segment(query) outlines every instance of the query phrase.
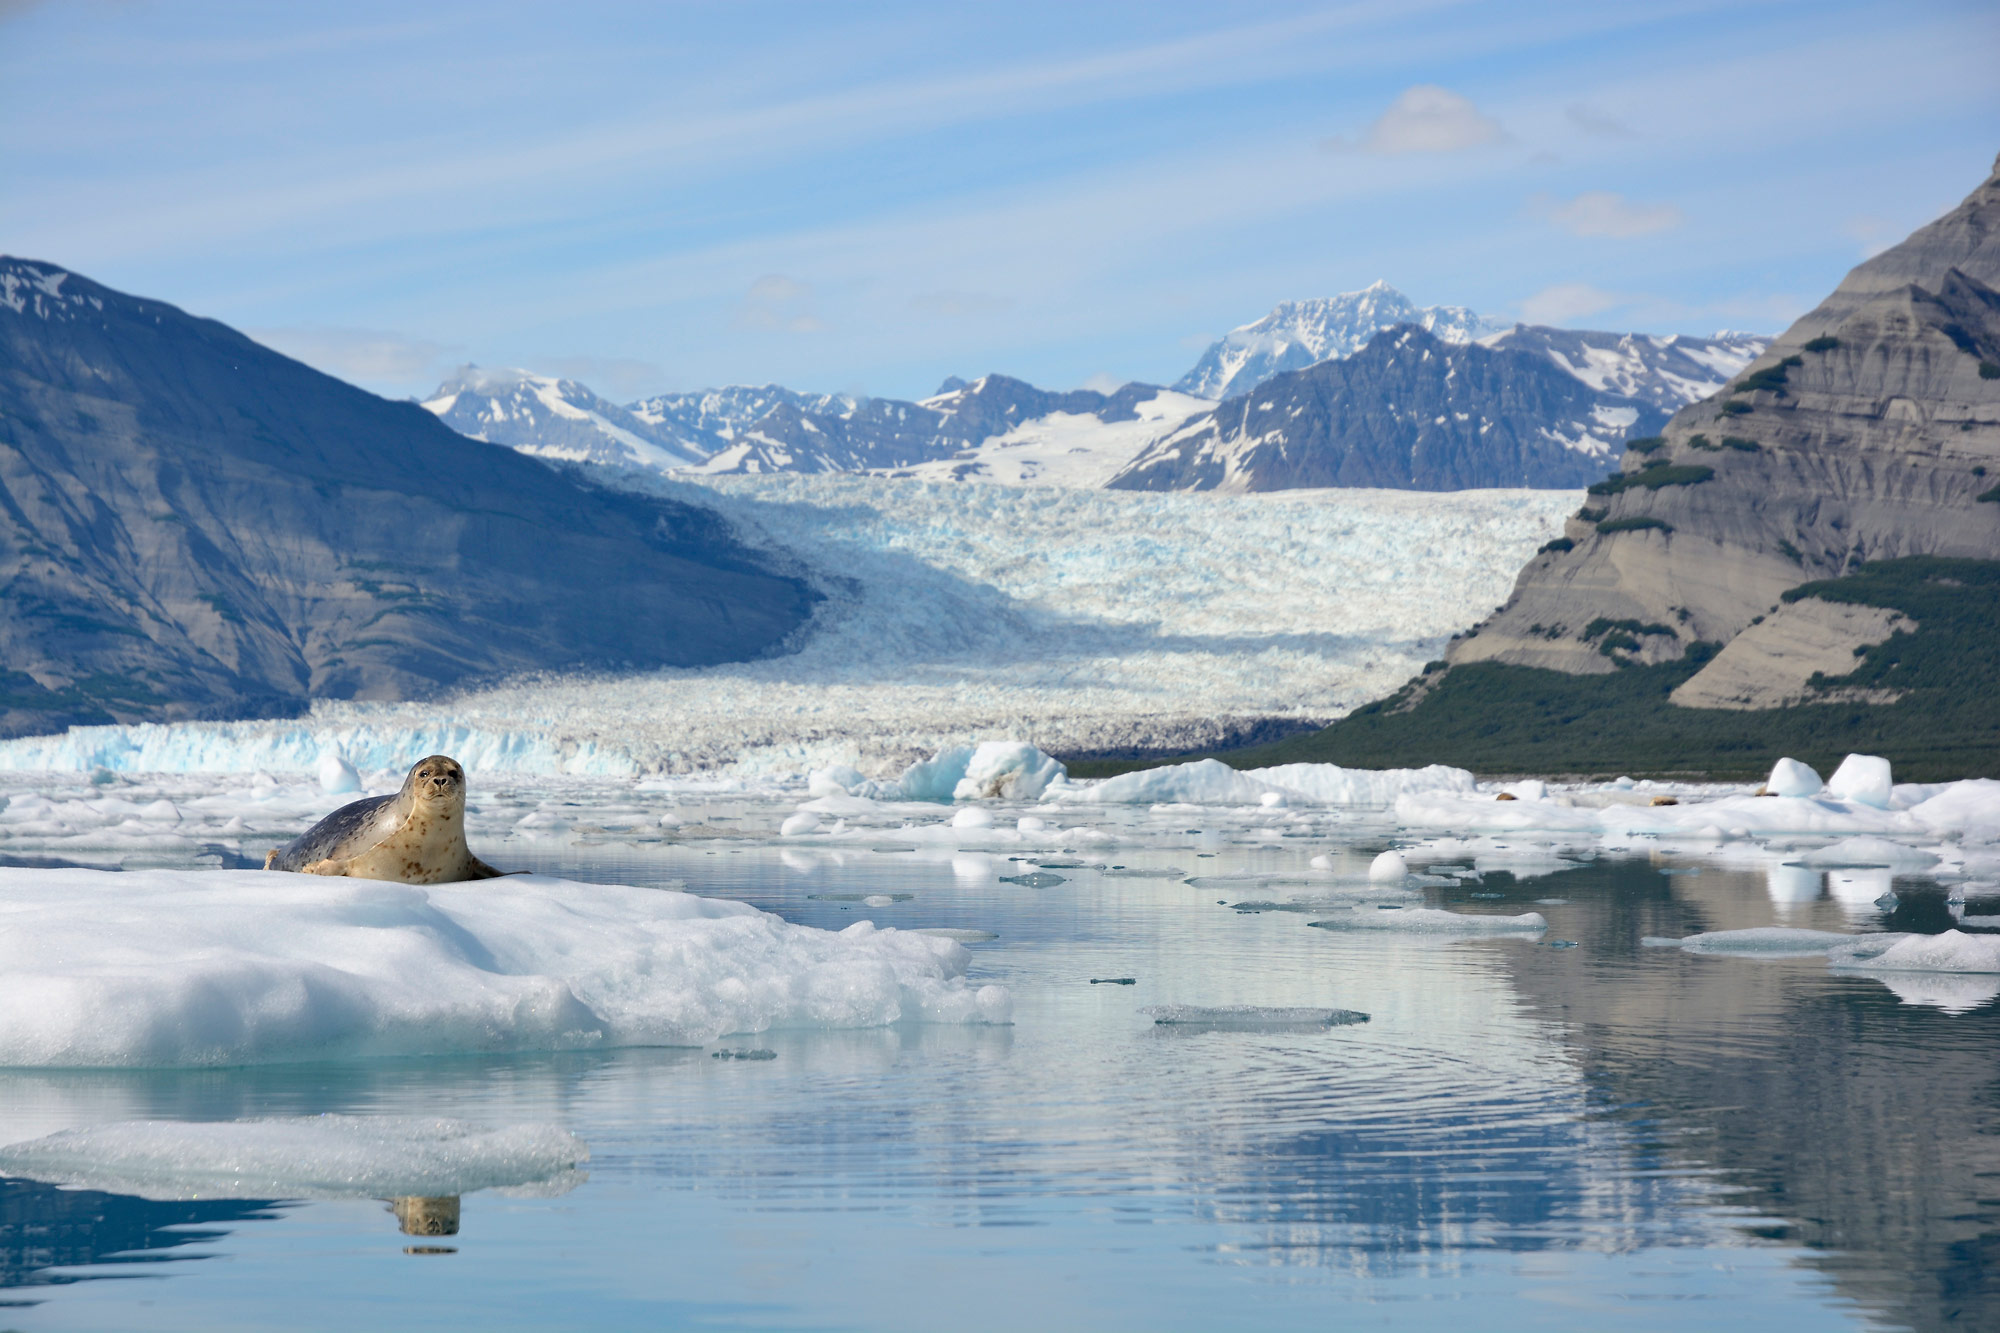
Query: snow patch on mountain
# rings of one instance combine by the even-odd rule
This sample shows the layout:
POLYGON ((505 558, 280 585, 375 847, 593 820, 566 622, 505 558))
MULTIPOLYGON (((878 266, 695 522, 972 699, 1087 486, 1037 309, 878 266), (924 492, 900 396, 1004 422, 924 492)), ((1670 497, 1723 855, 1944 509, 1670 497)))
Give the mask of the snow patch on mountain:
POLYGON ((1598 391, 1638 400, 1669 413, 1715 392, 1764 352, 1769 337, 1726 331, 1707 339, 1683 335, 1661 336, 1561 329, 1544 326, 1517 325, 1510 329, 1478 339, 1486 347, 1537 352, 1579 381, 1598 391))
POLYGON ((1368 345, 1379 332, 1405 324, 1417 324, 1445 342, 1464 343, 1502 330, 1505 326, 1459 306, 1417 307, 1398 290, 1379 280, 1363 290, 1326 298, 1282 303, 1258 321, 1234 329, 1208 348, 1194 368, 1172 387, 1181 392, 1214 400, 1238 397, 1277 374, 1352 355, 1368 345))
POLYGON ((468 364, 421 404, 458 433, 539 457, 612 466, 666 471, 699 463, 712 451, 704 440, 642 419, 575 382, 513 369, 492 371, 468 364))

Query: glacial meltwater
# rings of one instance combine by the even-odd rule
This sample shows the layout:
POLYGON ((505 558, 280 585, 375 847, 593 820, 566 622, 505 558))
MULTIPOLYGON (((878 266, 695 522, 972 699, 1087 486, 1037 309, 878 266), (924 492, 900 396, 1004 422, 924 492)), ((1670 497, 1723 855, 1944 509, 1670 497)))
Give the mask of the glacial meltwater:
POLYGON ((9 774, 0 825, 0 1155, 0 1326, 24 1330, 282 1328, 1226 1329, 1989 1328, 2000 1326, 2000 963, 2000 884, 1969 838, 1914 836, 1889 809, 1707 789, 1655 810, 1644 790, 1432 794, 1401 805, 914 801, 671 782, 498 778, 476 788, 469 826, 479 855, 532 877, 428 890, 262 874, 262 851, 348 797, 271 779, 9 774), (1439 825, 1451 799, 1513 824, 1439 825), (1737 810, 1713 828, 1691 815, 1707 799, 1737 810), (1607 809, 1658 824, 1582 827, 1607 809), (679 896, 745 903, 780 920, 679 896))

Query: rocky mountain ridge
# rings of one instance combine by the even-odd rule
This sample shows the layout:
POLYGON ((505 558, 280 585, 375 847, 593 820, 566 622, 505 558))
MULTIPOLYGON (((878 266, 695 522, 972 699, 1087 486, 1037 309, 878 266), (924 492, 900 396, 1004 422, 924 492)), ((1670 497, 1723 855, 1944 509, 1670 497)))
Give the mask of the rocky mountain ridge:
POLYGON ((1600 479, 1626 438, 1658 429, 1666 414, 1650 403, 1593 389, 1539 351, 1447 342, 1414 324, 1378 335, 1358 354, 1275 376, 1248 395, 1222 404, 1146 447, 1107 484, 1115 489, 1262 491, 1307 487, 1364 486, 1435 490, 1481 487, 1578 488, 1600 479))
POLYGON ((0 734, 29 734, 75 723, 285 714, 316 698, 410 698, 486 676, 569 667, 699 665, 773 652, 804 623, 815 598, 800 582, 768 572, 707 509, 602 490, 512 449, 466 439, 414 404, 388 402, 289 359, 216 322, 104 287, 50 263, 0 258, 0 717, 0 734))
POLYGON ((1677 662, 1700 645, 1726 645, 1718 659, 1675 692, 1685 706, 1752 708, 1832 696, 1808 690, 1775 663, 1849 660, 1897 631, 1887 618, 1835 614, 1821 606, 1783 602, 1783 593, 1810 580, 1836 578, 1866 562, 1916 557, 2000 559, 2000 261, 2000 161, 1993 174, 1955 210, 1852 271, 1828 299, 1796 323, 1722 390, 1677 412, 1656 439, 1633 446, 1619 475, 1599 485, 1560 540, 1523 570, 1512 597, 1494 617, 1452 646, 1449 663, 1501 662, 1587 674, 1614 671, 1620 662, 1677 662), (1762 676, 1773 688, 1749 689, 1741 682, 1762 676))
POLYGON ((1504 330, 1506 325, 1485 318, 1462 306, 1419 307, 1381 279, 1363 290, 1330 297, 1282 303, 1260 319, 1232 330, 1207 348, 1195 366, 1172 387, 1181 392, 1222 401, 1237 397, 1276 375, 1359 352, 1382 332, 1411 323, 1447 342, 1464 343, 1504 330))

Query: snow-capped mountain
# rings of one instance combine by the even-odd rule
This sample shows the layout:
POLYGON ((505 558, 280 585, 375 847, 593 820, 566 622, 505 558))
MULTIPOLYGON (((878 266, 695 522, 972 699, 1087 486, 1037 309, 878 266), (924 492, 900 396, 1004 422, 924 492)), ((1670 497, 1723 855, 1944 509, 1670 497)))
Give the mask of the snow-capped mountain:
POLYGON ((648 420, 603 399, 578 382, 514 370, 490 371, 468 364, 421 404, 457 432, 475 439, 504 444, 534 456, 614 466, 669 470, 698 464, 727 441, 662 419, 648 420))
POLYGON ((1479 339, 1484 346, 1546 354, 1554 364, 1592 388, 1640 400, 1671 413, 1714 392, 1759 357, 1772 340, 1763 336, 1723 330, 1711 338, 1610 333, 1520 325, 1479 339))
POLYGON ((1623 440, 1656 432, 1668 414, 1649 402, 1595 389, 1539 351, 1446 341, 1413 324, 1377 336, 1361 353, 1273 377, 1251 394, 1223 402, 1151 444, 1107 484, 1115 489, 1266 491, 1296 488, 1357 486, 1428 490, 1494 487, 1577 488, 1603 477, 1623 440))
MULTIPOLYGON (((879 398, 849 403, 840 411, 813 411, 782 400, 757 421, 739 429, 730 445, 702 465, 709 473, 866 472, 897 474, 933 464, 926 475, 936 474, 938 464, 977 462, 982 447, 1050 417, 1089 418, 1099 424, 1131 422, 1138 418, 1136 404, 1156 398, 1163 392, 1154 386, 1128 385, 1111 396, 1088 390, 1055 393, 1006 376, 990 375, 917 402, 879 398)), ((985 474, 971 470, 963 475, 968 480, 985 474)))
POLYGON ((1357 353, 1381 331, 1406 324, 1417 324, 1445 342, 1463 343, 1504 330, 1507 326, 1457 306, 1418 307, 1386 282, 1378 281, 1363 290, 1326 298, 1282 303, 1261 319, 1233 330, 1209 347, 1193 369, 1173 386, 1177 391, 1211 399, 1226 399, 1245 394, 1271 376, 1357 353))
POLYGON ((782 405, 807 413, 837 415, 853 411, 860 400, 848 395, 799 393, 776 385, 738 386, 664 394, 634 402, 625 410, 657 430, 675 433, 681 438, 707 443, 703 453, 716 453, 735 440, 737 434, 782 405))

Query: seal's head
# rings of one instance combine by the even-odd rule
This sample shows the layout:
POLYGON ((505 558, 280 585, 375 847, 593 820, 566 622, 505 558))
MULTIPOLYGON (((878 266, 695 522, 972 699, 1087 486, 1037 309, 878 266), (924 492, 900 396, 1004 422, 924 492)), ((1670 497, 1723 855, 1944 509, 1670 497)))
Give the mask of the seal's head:
POLYGON ((419 761, 407 775, 404 789, 417 806, 458 808, 463 806, 466 788, 464 771, 457 761, 447 756, 431 755, 419 761))

